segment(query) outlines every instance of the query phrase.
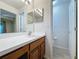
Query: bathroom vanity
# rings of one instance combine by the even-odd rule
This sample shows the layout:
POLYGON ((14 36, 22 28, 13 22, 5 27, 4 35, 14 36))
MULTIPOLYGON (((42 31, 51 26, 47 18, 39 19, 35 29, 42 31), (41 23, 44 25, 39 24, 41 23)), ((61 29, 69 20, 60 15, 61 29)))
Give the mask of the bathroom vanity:
MULTIPOLYGON (((23 38, 24 36, 21 37, 21 36, 19 38, 22 38, 22 39, 19 39, 17 38, 17 40, 20 40, 20 41, 16 41, 16 39, 14 39, 15 40, 15 43, 11 43, 12 45, 6 45, 7 47, 3 47, 4 49, 1 50, 1 49, 0 49, 0 59, 43 59, 44 58, 44 54, 45 54, 45 35, 44 34, 41 35, 41 34, 34 37, 28 37, 28 38, 23 40, 23 38), (22 41, 24 41, 22 42, 22 41), (21 42, 21 43, 20 43, 21 42), (17 43, 17 44, 16 43, 17 43), (19 44, 18 43, 19 43, 19 44), (14 45, 13 44, 14 44, 14 45), (13 45, 13 46, 12 45, 13 45), (9 48, 8 48, 9 47, 9 48)), ((11 44, 8 42, 8 44, 11 44)), ((10 40, 9 40, 10 41, 10 40)), ((13 42, 13 41, 12 42, 13 42)), ((4 43, 4 42, 3 43, 4 43)), ((6 43, 5 43, 6 44, 6 43)), ((4 45, 5 46, 5 45, 4 45)), ((0 48, 1 48, 1 47, 0 48)))
MULTIPOLYGON (((45 49, 45 33, 33 33, 34 32, 38 31, 34 28, 36 28, 36 25, 34 24, 40 23, 44 21, 44 8, 39 8, 41 7, 37 6, 35 2, 38 2, 33 0, 32 1, 28 0, 28 1, 25 0, 25 3, 24 1, 20 1, 20 0, 19 1, 15 0, 17 1, 13 1, 9 0, 10 1, 11 2, 7 4, 7 3, 8 0, 5 2, 2 0, 1 1, 3 2, 0 2, 2 7, 0 9, 0 59, 44 59, 45 49), (31 31, 32 33, 34 34, 30 35, 31 31), (15 6, 17 5, 18 7, 15 6), (15 5, 12 5, 13 4, 15 5), (27 34, 28 33, 30 34, 27 34)), ((41 29, 40 27, 39 29, 41 29)))

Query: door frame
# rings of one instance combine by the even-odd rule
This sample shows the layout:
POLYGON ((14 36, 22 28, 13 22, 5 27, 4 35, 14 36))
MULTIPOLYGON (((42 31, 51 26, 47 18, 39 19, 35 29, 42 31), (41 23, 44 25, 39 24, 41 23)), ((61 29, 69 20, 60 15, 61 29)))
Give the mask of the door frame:
POLYGON ((77 46, 78 40, 78 0, 75 0, 76 4, 76 54, 75 59, 77 59, 77 55, 78 57, 77 53, 78 49, 77 51, 78 45, 77 46))

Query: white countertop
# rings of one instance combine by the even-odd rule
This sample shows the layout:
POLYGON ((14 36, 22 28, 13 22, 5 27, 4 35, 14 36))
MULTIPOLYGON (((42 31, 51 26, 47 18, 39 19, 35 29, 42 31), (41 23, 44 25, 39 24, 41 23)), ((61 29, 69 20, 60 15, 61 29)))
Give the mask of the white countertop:
POLYGON ((8 53, 17 49, 21 47, 34 41, 37 40, 37 39, 42 37, 45 36, 45 33, 33 33, 31 36, 25 35, 26 34, 14 37, 9 37, 4 39, 0 39, 0 56, 2 56, 8 53))

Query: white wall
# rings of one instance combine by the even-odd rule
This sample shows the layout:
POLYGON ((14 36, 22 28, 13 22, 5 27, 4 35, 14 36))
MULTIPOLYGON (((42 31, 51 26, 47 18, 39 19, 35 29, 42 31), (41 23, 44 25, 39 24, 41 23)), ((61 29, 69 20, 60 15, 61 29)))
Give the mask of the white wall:
POLYGON ((0 9, 3 9, 13 13, 17 15, 16 17, 17 21, 16 19, 16 24, 17 28, 16 26, 16 31, 18 31, 18 10, 15 8, 5 3, 0 1, 0 9))
POLYGON ((76 6, 74 0, 71 0, 71 2, 69 8, 69 33, 70 31, 69 36, 69 49, 71 57, 71 59, 74 59, 76 51, 76 30, 75 32, 76 24, 76 6))
POLYGON ((18 12, 18 10, 11 6, 5 3, 0 1, 0 8, 11 12, 17 14, 18 12))
POLYGON ((53 54, 52 56, 53 52, 53 50, 52 52, 53 48, 52 36, 51 27, 51 23, 52 19, 51 21, 51 16, 52 12, 51 14, 52 10, 51 12, 52 6, 51 8, 52 0, 34 0, 34 8, 44 8, 44 21, 40 23, 36 23, 34 24, 35 32, 46 32, 46 57, 49 59, 53 59, 53 54))
POLYGON ((68 49, 68 47, 69 41, 68 43, 69 37, 69 3, 58 3, 55 5, 53 5, 53 25, 51 26, 53 26, 54 40, 54 46, 57 47, 61 48, 68 49))

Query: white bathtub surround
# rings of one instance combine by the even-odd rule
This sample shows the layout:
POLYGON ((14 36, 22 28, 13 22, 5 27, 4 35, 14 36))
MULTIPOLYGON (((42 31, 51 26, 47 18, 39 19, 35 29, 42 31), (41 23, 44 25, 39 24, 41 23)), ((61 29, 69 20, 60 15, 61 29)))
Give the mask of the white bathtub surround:
POLYGON ((45 33, 31 33, 33 34, 29 36, 25 34, 14 37, 7 37, 9 38, 0 39, 0 56, 4 55, 8 53, 21 47, 34 41, 37 40, 37 39, 42 37, 45 36, 45 33))

